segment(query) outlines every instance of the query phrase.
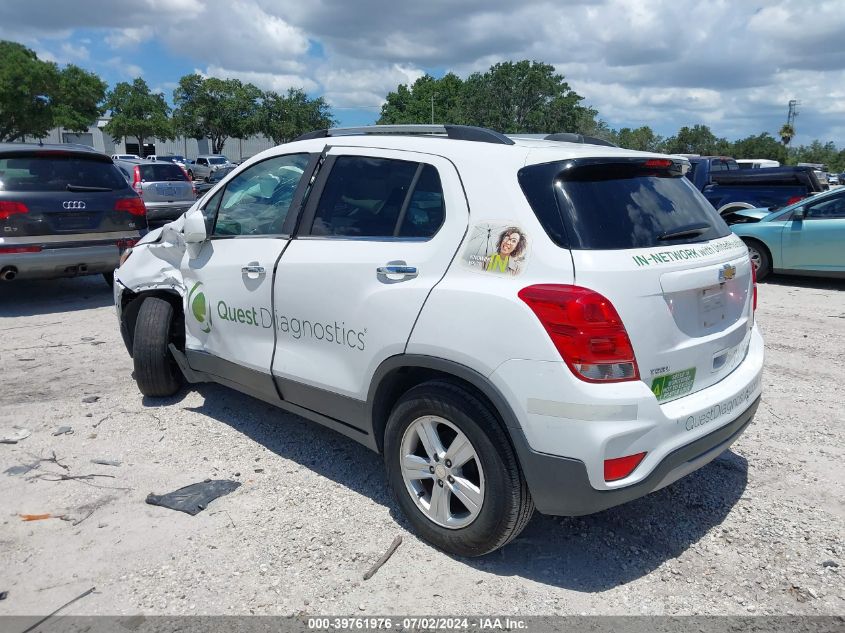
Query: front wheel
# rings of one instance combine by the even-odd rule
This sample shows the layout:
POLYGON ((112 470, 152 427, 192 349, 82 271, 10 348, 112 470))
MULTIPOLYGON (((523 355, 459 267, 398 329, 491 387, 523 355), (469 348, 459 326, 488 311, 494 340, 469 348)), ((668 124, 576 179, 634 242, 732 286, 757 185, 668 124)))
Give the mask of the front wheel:
POLYGON ((139 389, 144 396, 165 397, 173 395, 180 389, 183 379, 181 371, 170 353, 168 346, 174 339, 174 308, 168 301, 155 297, 144 298, 138 313, 134 331, 133 350, 134 376, 139 389))
POLYGON ((505 432, 488 406, 466 390, 447 382, 433 381, 414 387, 400 399, 389 418, 385 432, 385 459, 389 482, 396 500, 420 537, 449 553, 464 556, 480 556, 505 545, 517 536, 528 523, 534 508, 526 483, 505 432))
POLYGON ((755 240, 744 240, 747 247, 752 264, 755 267, 757 280, 761 281, 771 273, 771 260, 767 250, 764 246, 755 240))

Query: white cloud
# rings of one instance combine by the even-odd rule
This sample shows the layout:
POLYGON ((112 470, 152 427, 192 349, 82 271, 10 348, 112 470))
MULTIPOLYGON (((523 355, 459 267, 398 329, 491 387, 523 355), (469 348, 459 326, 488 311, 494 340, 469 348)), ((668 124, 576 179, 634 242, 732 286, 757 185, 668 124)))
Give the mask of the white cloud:
POLYGON ((811 5, 793 0, 759 0, 753 3, 734 0, 651 0, 647 3, 624 0, 524 0, 520 4, 509 0, 434 0, 413 4, 384 0, 226 0, 211 3, 200 0, 77 0, 72 3, 42 3, 29 0, 4 0, 0 5, 0 37, 21 41, 56 60, 82 60, 87 49, 91 68, 110 63, 128 78, 142 70, 120 59, 96 59, 97 47, 73 38, 74 29, 98 30, 106 44, 128 58, 126 51, 151 42, 209 75, 238 78, 275 91, 300 86, 313 95, 323 94, 334 106, 376 108, 398 83, 410 83, 424 72, 454 71, 463 76, 504 60, 531 59, 551 63, 600 115, 615 127, 649 124, 662 135, 672 134, 682 125, 708 123, 716 134, 734 138, 764 131, 774 132, 785 120, 788 99, 801 99, 795 143, 819 137, 845 146, 845 87, 845 11, 840 0, 818 0, 811 5))

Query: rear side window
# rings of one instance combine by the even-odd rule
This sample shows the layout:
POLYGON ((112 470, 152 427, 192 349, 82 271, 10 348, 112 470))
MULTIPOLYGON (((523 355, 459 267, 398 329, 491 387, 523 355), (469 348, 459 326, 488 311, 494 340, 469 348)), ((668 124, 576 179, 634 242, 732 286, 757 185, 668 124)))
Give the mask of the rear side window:
POLYGON ((128 185, 112 162, 70 154, 65 155, 59 154, 49 155, 34 153, 0 157, 0 190, 37 192, 52 191, 65 191, 70 187, 91 187, 96 189, 113 190, 125 189, 128 185))
POLYGON ((592 160, 529 166, 520 171, 519 180, 528 200, 544 228, 555 243, 564 247, 587 250, 614 250, 701 242, 727 236, 731 231, 703 196, 676 170, 646 168, 639 159, 625 162, 592 160))
POLYGON ((444 221, 444 204, 442 188, 437 170, 432 166, 409 161, 353 156, 342 156, 337 158, 329 174, 317 207, 311 231, 311 235, 374 238, 394 237, 427 238, 435 234, 444 221))
POLYGON ((172 181, 182 181, 187 180, 187 176, 179 166, 168 162, 162 161, 139 165, 141 178, 144 181, 149 182, 172 181))

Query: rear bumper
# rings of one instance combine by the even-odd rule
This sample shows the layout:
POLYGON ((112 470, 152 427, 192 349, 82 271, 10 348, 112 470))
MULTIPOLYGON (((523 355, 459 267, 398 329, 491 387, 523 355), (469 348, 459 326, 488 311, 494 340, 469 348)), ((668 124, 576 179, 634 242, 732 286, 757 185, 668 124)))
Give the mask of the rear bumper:
POLYGON ((742 433, 752 421, 760 401, 760 396, 734 420, 712 432, 670 453, 654 468, 648 476, 636 483, 625 487, 608 490, 598 490, 592 487, 585 464, 579 460, 549 455, 531 450, 523 434, 512 428, 511 433, 535 506, 541 513, 564 516, 578 516, 594 513, 639 498, 664 487, 707 464, 726 450, 742 433))
POLYGON ((46 279, 100 273, 113 271, 119 264, 120 251, 115 243, 106 245, 60 248, 48 248, 36 253, 23 253, 0 255, 0 271, 10 266, 17 270, 16 279, 46 279))
POLYGON ((147 222, 150 229, 157 228, 175 220, 189 210, 196 201, 194 198, 177 204, 157 205, 154 203, 147 203, 147 222))

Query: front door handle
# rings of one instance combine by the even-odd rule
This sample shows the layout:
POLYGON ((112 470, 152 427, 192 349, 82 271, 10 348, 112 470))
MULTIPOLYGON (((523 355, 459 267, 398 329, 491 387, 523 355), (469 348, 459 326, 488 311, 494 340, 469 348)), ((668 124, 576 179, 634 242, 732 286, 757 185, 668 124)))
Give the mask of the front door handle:
POLYGON ((417 271, 416 267, 411 266, 389 265, 377 268, 377 273, 382 274, 404 275, 407 276, 411 275, 415 276, 417 275, 417 271))
POLYGON ((263 266, 255 264, 249 264, 242 267, 242 274, 255 275, 265 275, 265 269, 263 266))

